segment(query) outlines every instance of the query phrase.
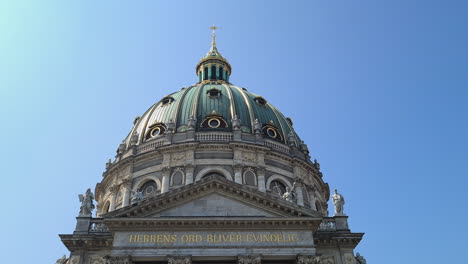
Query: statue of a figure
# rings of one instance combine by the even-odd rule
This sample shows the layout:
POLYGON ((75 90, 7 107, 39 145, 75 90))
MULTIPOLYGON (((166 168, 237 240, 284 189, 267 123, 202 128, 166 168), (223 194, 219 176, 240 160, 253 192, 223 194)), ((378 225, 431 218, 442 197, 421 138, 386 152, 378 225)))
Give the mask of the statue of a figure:
POLYGON ((240 120, 236 114, 232 120, 231 119, 232 123, 232 128, 235 130, 240 130, 241 121, 240 120))
POLYGON ((175 131, 175 124, 173 120, 174 119, 170 119, 165 125, 166 125, 167 131, 169 133, 174 133, 175 131))
POLYGON ((132 135, 130 139, 130 144, 131 146, 135 146, 138 142, 139 135, 137 131, 135 131, 132 135))
POLYGON ((55 264, 65 264, 67 261, 66 255, 63 255, 59 260, 58 258, 55 264))
POLYGON ((260 134, 262 125, 261 124, 258 119, 255 119, 254 124, 254 131, 256 134, 260 134))
POLYGON ((340 216, 344 215, 343 211, 343 207, 345 203, 344 197, 336 191, 338 190, 336 189, 335 188, 334 193, 332 196, 332 201, 334 205, 335 209, 335 216, 340 216))
POLYGON ((140 202, 143 198, 143 192, 139 189, 138 189, 134 192, 132 191, 131 203, 134 204, 140 202))
POLYGON ((189 120, 188 118, 187 126, 189 130, 193 130, 195 128, 196 124, 196 120, 193 115, 191 116, 190 116, 189 120))
POLYGON ((320 163, 317 163, 319 162, 315 159, 314 158, 314 163, 313 164, 315 168, 319 171, 320 171, 320 163))
POLYGON ((359 264, 365 264, 367 263, 366 259, 362 256, 361 256, 359 252, 357 252, 356 257, 357 261, 358 259, 359 264))
POLYGON ((79 197, 79 201, 81 202, 80 213, 79 211, 79 216, 82 216, 91 217, 92 213, 92 211, 95 207, 93 203, 94 195, 91 191, 91 190, 92 189, 88 188, 85 194, 80 194, 79 197))
POLYGON ((291 130, 289 134, 288 133, 288 138, 289 146, 295 146, 296 144, 296 140, 293 132, 291 130))
POLYGON ((289 187, 286 187, 286 191, 285 192, 282 196, 282 200, 283 199, 289 202, 293 202, 293 198, 295 187, 296 182, 294 182, 292 187, 290 190, 289 187))

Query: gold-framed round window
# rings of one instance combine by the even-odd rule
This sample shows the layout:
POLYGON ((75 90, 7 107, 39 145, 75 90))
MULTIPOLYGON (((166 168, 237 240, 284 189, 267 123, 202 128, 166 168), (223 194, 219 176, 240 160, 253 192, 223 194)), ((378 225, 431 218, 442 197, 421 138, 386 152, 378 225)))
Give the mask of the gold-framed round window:
POLYGON ((150 132, 151 137, 155 137, 160 135, 162 131, 161 132, 161 127, 157 126, 158 127, 154 127, 150 132))
POLYGON ((269 136, 273 138, 276 138, 277 137, 277 133, 275 129, 269 127, 269 129, 268 127, 266 131, 268 135, 269 136))
POLYGON ((208 120, 208 126, 212 128, 217 128, 221 125, 221 121, 217 118, 212 118, 208 120))

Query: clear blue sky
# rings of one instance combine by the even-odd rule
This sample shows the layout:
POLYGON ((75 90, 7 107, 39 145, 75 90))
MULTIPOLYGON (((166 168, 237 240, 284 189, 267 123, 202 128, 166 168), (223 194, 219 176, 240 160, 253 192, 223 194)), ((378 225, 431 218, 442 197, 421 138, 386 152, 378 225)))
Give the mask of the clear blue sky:
POLYGON ((357 249, 371 263, 462 263, 466 249, 467 219, 468 155, 468 1, 410 1, 406 0, 318 1, 16 1, 0 2, 0 112, 2 147, 0 152, 2 192, 2 263, 52 263, 67 251, 56 234, 73 232, 79 207, 77 195, 100 181, 106 160, 114 155, 118 145, 131 128, 133 119, 165 95, 196 82, 195 65, 209 49, 211 24, 219 24, 218 48, 233 66, 232 82, 264 97, 294 120, 295 128, 309 146, 312 156, 320 161, 325 181, 345 195, 351 230, 367 233, 357 249))

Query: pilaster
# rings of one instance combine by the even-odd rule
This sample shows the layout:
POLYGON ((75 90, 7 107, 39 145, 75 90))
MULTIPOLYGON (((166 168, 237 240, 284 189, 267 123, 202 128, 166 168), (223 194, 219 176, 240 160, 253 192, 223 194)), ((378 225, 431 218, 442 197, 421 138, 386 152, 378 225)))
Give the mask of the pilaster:
POLYGON ((170 178, 170 168, 165 168, 161 171, 162 175, 162 182, 161 193, 164 193, 168 191, 169 190, 170 178))

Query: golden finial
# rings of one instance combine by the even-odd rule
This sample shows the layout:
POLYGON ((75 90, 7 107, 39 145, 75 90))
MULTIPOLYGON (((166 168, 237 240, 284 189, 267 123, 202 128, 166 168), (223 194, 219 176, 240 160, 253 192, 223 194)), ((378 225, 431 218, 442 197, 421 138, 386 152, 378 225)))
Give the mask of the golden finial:
POLYGON ((214 25, 210 28, 212 31, 212 46, 215 47, 216 45, 216 33, 215 31, 219 28, 214 25))

